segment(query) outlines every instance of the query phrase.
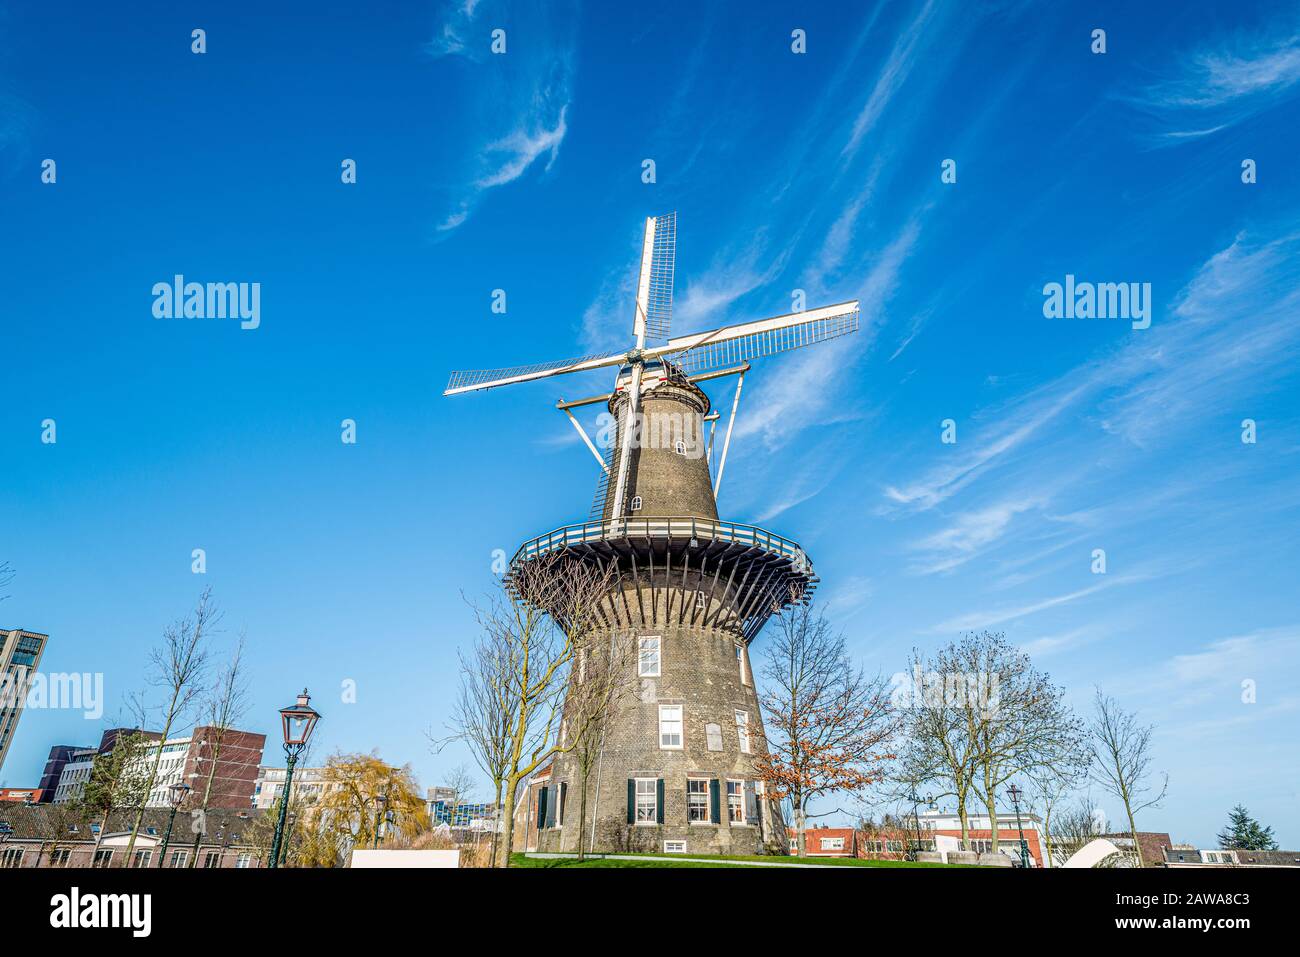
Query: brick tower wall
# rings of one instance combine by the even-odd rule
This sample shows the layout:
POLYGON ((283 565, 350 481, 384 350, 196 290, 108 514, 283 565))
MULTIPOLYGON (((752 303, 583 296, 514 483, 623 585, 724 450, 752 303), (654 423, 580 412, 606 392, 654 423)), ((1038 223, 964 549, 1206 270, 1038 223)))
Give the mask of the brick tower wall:
MULTIPOLYGON (((641 496, 641 508, 626 513, 629 518, 692 517, 718 520, 708 463, 706 426, 702 419, 710 411, 709 399, 698 387, 678 379, 660 384, 642 394, 640 428, 631 451, 626 499, 629 508, 634 497, 641 496), (683 443, 683 452, 677 452, 676 441, 683 443)), ((619 456, 616 450, 608 481, 609 485, 603 516, 606 521, 611 517, 619 456)), ((629 398, 624 390, 610 400, 609 411, 620 423, 629 398)))
MULTIPOLYGON (((665 841, 686 841, 686 853, 761 853, 769 842, 780 842, 782 823, 774 818, 775 805, 762 799, 754 765, 765 752, 765 737, 747 648, 739 640, 728 608, 715 601, 712 609, 699 608, 696 596, 710 584, 692 573, 683 587, 656 587, 653 604, 649 587, 625 578, 609 602, 634 610, 634 637, 660 637, 660 675, 636 678, 635 691, 608 724, 602 755, 588 780, 587 819, 581 838, 589 844, 593 818, 596 823, 595 852, 629 851, 663 852, 665 841), (663 782, 663 824, 628 824, 628 782, 639 777, 663 782), (687 778, 718 782, 719 824, 688 822, 687 778), (681 749, 660 748, 659 705, 683 705, 683 741, 681 749), (741 801, 747 819, 742 825, 728 821, 727 780, 741 782, 741 801), (736 711, 748 714, 749 753, 741 752, 736 711), (708 725, 716 725, 715 750, 710 749, 708 725), (683 600, 700 614, 682 614, 683 600), (736 654, 740 648, 743 670, 736 654)), ((580 775, 574 759, 564 753, 556 759, 549 784, 548 803, 556 801, 561 783, 565 784, 563 819, 541 829, 539 851, 575 851, 579 839, 580 775)), ((626 627, 614 633, 628 641, 626 627)), ((637 674, 636 657, 628 666, 637 674)))

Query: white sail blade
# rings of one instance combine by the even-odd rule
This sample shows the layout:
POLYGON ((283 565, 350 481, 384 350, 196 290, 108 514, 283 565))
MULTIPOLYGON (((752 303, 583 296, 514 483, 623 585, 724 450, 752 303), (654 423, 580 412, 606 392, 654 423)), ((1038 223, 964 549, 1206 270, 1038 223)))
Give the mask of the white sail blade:
POLYGON ((675 262, 676 212, 656 217, 651 257, 646 307, 646 337, 656 339, 668 339, 671 334, 671 324, 675 262))
POLYGON ((611 353, 517 367, 500 369, 460 371, 452 373, 443 395, 451 395, 540 379, 558 375, 623 364, 625 353, 611 353))
POLYGON ((695 373, 799 348, 857 331, 859 324, 859 302, 855 300, 820 308, 678 337, 661 346, 646 350, 647 357, 677 355, 676 363, 687 373, 695 373))

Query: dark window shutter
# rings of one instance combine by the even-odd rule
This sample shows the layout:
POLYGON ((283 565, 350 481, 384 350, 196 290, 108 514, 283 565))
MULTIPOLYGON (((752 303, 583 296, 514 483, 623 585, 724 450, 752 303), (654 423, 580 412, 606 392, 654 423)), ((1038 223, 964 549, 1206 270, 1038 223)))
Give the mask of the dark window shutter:
POLYGON ((553 829, 556 825, 558 807, 560 803, 560 785, 549 787, 548 801, 546 811, 546 826, 553 829))
POLYGON ((559 793, 558 812, 557 819, 559 824, 563 825, 567 795, 567 782, 562 782, 559 786, 559 793))
POLYGON ((538 805, 537 826, 539 829, 546 826, 548 788, 544 786, 538 789, 538 805))
POLYGON ((657 780, 656 809, 656 822, 661 825, 664 823, 665 801, 665 783, 662 778, 657 780))
POLYGON ((721 824, 720 801, 720 785, 718 779, 713 779, 709 781, 710 803, 710 819, 713 824, 721 824))
POLYGON ((754 782, 750 781, 744 783, 743 787, 744 795, 746 819, 748 823, 754 824, 758 823, 758 804, 754 782))
POLYGON ((636 783, 635 779, 628 779, 627 786, 627 824, 635 824, 635 819, 636 807, 635 803, 636 799, 636 783))

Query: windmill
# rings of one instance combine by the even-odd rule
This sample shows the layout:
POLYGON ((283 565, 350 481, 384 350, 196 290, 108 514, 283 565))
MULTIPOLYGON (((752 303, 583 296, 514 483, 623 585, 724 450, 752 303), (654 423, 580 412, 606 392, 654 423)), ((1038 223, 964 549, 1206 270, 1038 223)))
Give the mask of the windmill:
POLYGON ((512 571, 542 556, 597 566, 612 576, 598 612, 607 641, 635 640, 640 693, 606 724, 598 770, 589 782, 590 832, 566 820, 565 805, 577 775, 568 755, 558 754, 547 779, 529 785, 527 847, 571 852, 581 841, 592 850, 642 849, 752 853, 785 840, 777 809, 757 771, 765 740, 747 649, 771 615, 783 607, 808 601, 819 580, 801 546, 762 527, 720 520, 716 503, 745 375, 753 360, 853 333, 859 325, 857 300, 673 337, 671 328, 676 238, 675 214, 646 218, 630 341, 627 350, 510 368, 455 372, 443 394, 454 395, 599 369, 615 369, 612 392, 555 405, 566 414, 602 469, 593 520, 556 529, 522 544, 511 562, 512 571), (699 383, 733 375, 738 377, 717 471, 713 475, 713 434, 719 418, 699 383), (604 456, 573 414, 574 408, 605 403, 615 428, 604 456), (680 437, 661 443, 655 420, 712 424, 706 451, 680 437))
POLYGON ((448 396, 609 367, 618 367, 613 394, 557 404, 568 416, 612 483, 612 507, 606 510, 611 519, 627 515, 627 488, 636 418, 644 391, 676 374, 697 382, 737 373, 739 377, 714 485, 715 497, 721 483, 745 372, 751 359, 800 348, 857 331, 860 305, 856 300, 675 337, 670 336, 676 249, 676 213, 646 219, 633 317, 631 345, 628 350, 510 368, 453 372, 443 394, 448 396), (606 401, 620 394, 628 396, 618 421, 616 467, 611 468, 573 414, 573 408, 606 401), (647 343, 651 340, 664 340, 655 346, 647 343))

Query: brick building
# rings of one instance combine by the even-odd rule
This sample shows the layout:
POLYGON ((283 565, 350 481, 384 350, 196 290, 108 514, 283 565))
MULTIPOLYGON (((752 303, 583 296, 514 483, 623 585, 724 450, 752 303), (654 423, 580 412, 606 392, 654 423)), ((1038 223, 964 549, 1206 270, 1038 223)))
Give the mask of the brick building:
POLYGON ((24 806, 0 806, 0 869, 47 867, 158 867, 161 855, 163 867, 234 868, 262 867, 261 851, 251 843, 251 821, 246 812, 212 811, 206 815, 206 831, 197 838, 183 813, 177 816, 169 844, 163 844, 171 811, 147 808, 129 862, 126 853, 135 811, 113 812, 106 821, 100 814, 86 813, 69 805, 48 804, 24 806))

